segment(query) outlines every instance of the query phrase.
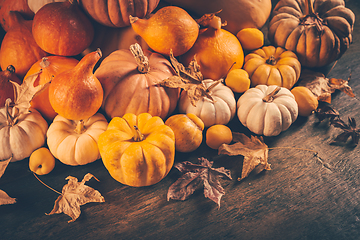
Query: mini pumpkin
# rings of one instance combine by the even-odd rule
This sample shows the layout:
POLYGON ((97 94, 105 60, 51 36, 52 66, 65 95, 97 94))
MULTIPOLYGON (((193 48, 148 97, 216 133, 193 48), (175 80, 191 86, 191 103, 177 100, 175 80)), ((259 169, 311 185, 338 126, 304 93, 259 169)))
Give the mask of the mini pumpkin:
POLYGON ((280 47, 268 46, 255 50, 247 55, 246 54, 244 68, 248 73, 251 81, 251 86, 256 86, 261 84, 266 85, 277 85, 288 89, 292 88, 294 84, 298 81, 301 71, 301 65, 295 53, 280 47))
POLYGON ((152 116, 148 113, 142 113, 138 115, 131 113, 127 113, 122 118, 118 117, 114 117, 110 122, 106 131, 99 136, 98 145, 103 163, 113 178, 123 184, 136 187, 153 185, 161 180, 168 174, 174 163, 175 149, 175 137, 174 133, 170 127, 164 124, 163 120, 157 116, 152 116))
POLYGON ((298 113, 298 106, 294 96, 287 88, 281 87, 274 85, 269 86, 265 85, 257 85, 257 86, 248 90, 238 99, 237 106, 237 114, 239 119, 242 124, 255 134, 267 136, 275 136, 288 129, 293 122, 297 119, 298 113))
POLYGON ((85 120, 70 120, 65 118, 58 114, 51 123, 47 132, 47 144, 52 154, 63 163, 71 166, 84 165, 93 162, 100 158, 100 155, 97 143, 99 136, 107 129, 108 123, 105 117, 101 113, 96 113, 95 115, 85 120))

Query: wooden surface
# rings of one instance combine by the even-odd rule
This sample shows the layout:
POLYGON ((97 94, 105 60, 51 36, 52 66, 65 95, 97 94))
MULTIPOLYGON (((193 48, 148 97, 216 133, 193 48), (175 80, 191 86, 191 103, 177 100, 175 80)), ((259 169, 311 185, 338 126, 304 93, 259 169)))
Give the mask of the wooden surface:
MULTIPOLYGON (((224 166, 232 171, 233 181, 220 180, 226 192, 221 201, 219 210, 215 203, 204 197, 201 189, 185 201, 166 200, 167 189, 181 175, 173 168, 168 176, 159 183, 150 187, 136 188, 125 186, 112 179, 100 160, 85 166, 74 167, 63 165, 57 161, 55 169, 49 174, 39 178, 58 191, 68 182, 64 179, 70 175, 82 179, 85 174, 89 172, 95 175, 100 181, 91 180, 86 184, 100 191, 105 198, 106 203, 90 203, 81 207, 81 215, 74 223, 66 223, 71 218, 65 214, 45 215, 51 211, 58 194, 43 186, 28 169, 28 160, 11 163, 0 180, 0 188, 17 199, 17 204, 0 206, 0 239, 190 239, 338 239, 360 239, 360 146, 353 148, 346 145, 330 145, 330 142, 342 131, 326 124, 318 124, 314 115, 307 118, 301 117, 285 132, 276 137, 264 138, 269 147, 295 147, 319 151, 316 157, 313 152, 290 149, 268 151, 272 170, 248 178, 240 182, 236 182, 242 161, 242 157, 233 157, 217 156, 216 150, 211 150, 204 144, 197 150, 191 154, 176 153, 176 161, 188 160, 195 162, 199 156, 214 161, 214 167, 224 166)), ((357 97, 351 98, 340 92, 333 94, 332 106, 339 111, 343 119, 354 117, 360 126, 360 78, 360 26, 355 22, 353 44, 338 62, 328 77, 333 77, 347 79, 351 71, 352 77, 349 83, 357 97)), ((356 0, 346 0, 346 6, 360 16, 360 2, 356 0)), ((229 124, 233 130, 248 133, 236 118, 229 124)))

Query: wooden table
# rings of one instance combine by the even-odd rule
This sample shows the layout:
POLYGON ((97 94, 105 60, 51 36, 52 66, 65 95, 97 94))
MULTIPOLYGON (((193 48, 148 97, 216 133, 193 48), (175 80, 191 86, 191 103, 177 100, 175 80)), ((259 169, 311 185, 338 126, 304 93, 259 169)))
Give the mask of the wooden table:
MULTIPOLYGON (((202 190, 197 191, 186 201, 166 200, 168 187, 181 175, 176 169, 172 169, 168 176, 159 183, 150 187, 136 188, 125 186, 112 179, 100 160, 85 166, 72 167, 64 165, 57 161, 55 169, 49 174, 39 178, 59 192, 67 182, 65 178, 70 175, 81 180, 86 173, 93 173, 100 181, 91 180, 86 184, 101 192, 105 199, 106 203, 90 203, 81 207, 81 215, 74 223, 66 223, 71 218, 65 214, 45 215, 51 211, 58 194, 50 190, 40 183, 28 169, 28 160, 11 163, 0 180, 0 188, 18 200, 16 204, 0 206, 0 239, 189 239, 352 239, 360 239, 360 146, 353 148, 346 145, 331 145, 332 140, 342 131, 324 123, 318 124, 317 118, 313 115, 307 118, 299 117, 289 130, 276 137, 264 138, 269 147, 293 147, 313 150, 319 152, 316 157, 313 152, 293 149, 270 150, 268 155, 272 170, 256 175, 252 175, 240 182, 236 181, 242 162, 242 157, 217 156, 217 151, 209 149, 204 143, 198 150, 189 154, 176 153, 176 161, 188 160, 196 163, 198 157, 205 157, 214 162, 215 167, 224 166, 232 171, 233 180, 220 180, 226 194, 222 197, 220 208, 212 201, 204 197, 202 190)), ((328 77, 347 79, 351 71, 352 77, 349 83, 357 97, 352 98, 340 92, 334 93, 331 106, 339 111, 342 118, 353 117, 360 123, 360 35, 360 26, 355 22, 353 44, 338 62, 328 77)), ((360 2, 356 0, 346 0, 346 6, 360 16, 360 2)), ((229 124, 233 130, 248 133, 236 118, 229 124)))

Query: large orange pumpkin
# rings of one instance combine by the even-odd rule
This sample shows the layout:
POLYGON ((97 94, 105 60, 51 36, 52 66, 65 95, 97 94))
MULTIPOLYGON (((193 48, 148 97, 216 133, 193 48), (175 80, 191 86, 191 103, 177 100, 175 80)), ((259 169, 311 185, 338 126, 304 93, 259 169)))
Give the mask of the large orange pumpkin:
POLYGON ((159 85, 161 81, 174 75, 174 72, 169 61, 160 54, 148 51, 142 52, 141 48, 137 43, 131 46, 131 51, 127 49, 116 50, 103 60, 101 64, 95 72, 95 75, 101 83, 104 91, 104 97, 102 107, 109 118, 117 117, 121 117, 126 113, 132 113, 137 115, 145 112, 149 113, 153 116, 158 116, 164 119, 172 113, 176 107, 180 90, 178 89, 164 87, 159 85))

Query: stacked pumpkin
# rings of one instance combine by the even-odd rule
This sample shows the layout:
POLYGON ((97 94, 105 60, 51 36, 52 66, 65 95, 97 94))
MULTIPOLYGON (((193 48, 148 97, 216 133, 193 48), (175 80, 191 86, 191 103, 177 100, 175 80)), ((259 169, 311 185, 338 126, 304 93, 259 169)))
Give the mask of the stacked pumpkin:
POLYGON ((18 12, 0 12, 4 20, 1 24, 6 31, 0 50, 0 65, 3 71, 0 75, 0 90, 7 93, 6 98, 0 100, 5 107, 0 110, 0 133, 10 132, 9 136, 0 140, 1 159, 11 158, 15 161, 30 157, 31 163, 45 156, 53 156, 65 164, 72 165, 83 165, 101 159, 112 177, 123 184, 140 187, 155 184, 165 177, 173 166, 176 151, 187 152, 196 150, 204 140, 203 133, 206 129, 206 144, 215 150, 223 143, 230 143, 232 139, 231 130, 226 126, 236 115, 241 123, 256 135, 275 136, 288 129, 298 115, 307 116, 317 107, 317 100, 307 88, 296 87, 302 67, 317 67, 327 65, 340 57, 352 41, 353 14, 342 1, 320 0, 294 0, 279 0, 271 15, 271 0, 259 1, 239 0, 228 3, 224 1, 202 1, 150 0, 140 3, 129 1, 119 1, 116 7, 109 7, 107 1, 57 0, 29 1, 22 7, 33 14, 25 18, 6 0, 7 8, 18 12), (264 47, 264 35, 260 30, 270 16, 269 35, 270 45, 264 47), (10 80, 15 87, 15 95, 9 94, 10 80), (49 152, 39 150, 46 146, 49 152))

